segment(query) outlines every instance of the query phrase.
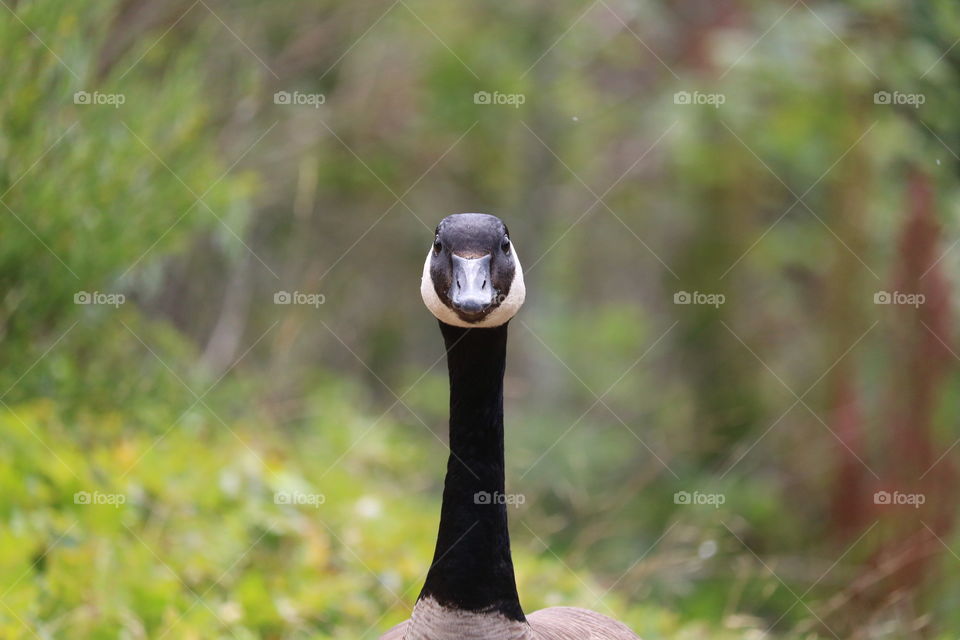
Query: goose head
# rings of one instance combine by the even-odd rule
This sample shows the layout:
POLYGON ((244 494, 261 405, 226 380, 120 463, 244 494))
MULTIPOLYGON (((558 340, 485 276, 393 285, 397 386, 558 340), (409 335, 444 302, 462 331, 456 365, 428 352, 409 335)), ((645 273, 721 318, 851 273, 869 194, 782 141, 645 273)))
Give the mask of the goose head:
POLYGON ((505 224, 495 216, 478 213, 461 213, 445 217, 436 228, 435 235, 424 264, 421 286, 421 295, 425 304, 434 316, 446 324, 468 328, 483 328, 503 325, 517 313, 525 298, 525 288, 521 265, 505 224))

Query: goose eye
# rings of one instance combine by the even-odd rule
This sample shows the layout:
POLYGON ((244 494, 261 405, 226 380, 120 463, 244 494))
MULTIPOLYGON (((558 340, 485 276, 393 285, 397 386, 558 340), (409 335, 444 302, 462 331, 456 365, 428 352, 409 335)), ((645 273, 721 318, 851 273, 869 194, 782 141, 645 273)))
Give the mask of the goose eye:
POLYGON ((440 240, 439 236, 438 234, 435 238, 434 245, 433 243, 433 248, 436 253, 440 252, 442 248, 442 244, 440 240))
POLYGON ((501 248, 504 253, 508 253, 510 249, 510 241, 508 237, 504 237, 501 243, 501 248))

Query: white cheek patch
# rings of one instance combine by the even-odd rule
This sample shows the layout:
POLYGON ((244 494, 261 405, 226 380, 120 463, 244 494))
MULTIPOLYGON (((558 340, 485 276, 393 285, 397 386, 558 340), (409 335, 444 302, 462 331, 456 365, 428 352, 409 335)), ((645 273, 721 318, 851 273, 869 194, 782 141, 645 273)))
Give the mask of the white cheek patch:
POLYGON ((499 326, 505 323, 515 315, 522 305, 525 299, 525 287, 522 269, 516 250, 512 247, 515 271, 509 293, 500 305, 478 322, 472 323, 463 320, 455 312, 442 302, 435 290, 430 273, 430 267, 433 255, 432 249, 429 250, 424 264, 420 290, 424 303, 434 316, 441 321, 450 325, 467 328, 483 328, 499 326))
POLYGON ((453 310, 449 309, 440 299, 435 290, 430 273, 430 269, 433 253, 431 248, 428 252, 424 265, 420 290, 422 299, 427 307, 436 318, 447 324, 464 327, 469 325, 460 319, 453 310))
POLYGON ((472 326, 488 327, 499 326, 505 323, 515 315, 523 304, 525 299, 525 285, 521 263, 514 247, 511 247, 515 270, 509 293, 499 306, 490 313, 479 323, 472 326))

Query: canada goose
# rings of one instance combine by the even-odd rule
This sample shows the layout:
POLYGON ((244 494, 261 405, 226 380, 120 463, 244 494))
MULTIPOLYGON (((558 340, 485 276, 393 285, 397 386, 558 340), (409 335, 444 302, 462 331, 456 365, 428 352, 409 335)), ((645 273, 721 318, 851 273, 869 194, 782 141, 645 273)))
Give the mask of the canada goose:
POLYGON ((506 355, 507 325, 524 301, 525 288, 521 266, 504 222, 489 214, 465 213, 448 216, 439 223, 424 265, 421 287, 422 300, 438 320, 446 347, 450 386, 449 455, 435 555, 410 619, 381 636, 381 640, 634 640, 639 638, 623 624, 589 610, 564 607, 547 608, 525 617, 519 602, 510 549, 504 488, 503 379, 506 355))

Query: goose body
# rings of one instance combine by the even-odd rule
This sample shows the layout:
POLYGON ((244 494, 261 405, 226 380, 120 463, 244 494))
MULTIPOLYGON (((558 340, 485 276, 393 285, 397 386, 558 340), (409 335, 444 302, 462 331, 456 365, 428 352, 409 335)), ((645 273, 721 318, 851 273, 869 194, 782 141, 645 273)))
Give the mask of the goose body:
POLYGON ((442 639, 483 640, 632 640, 639 638, 630 629, 620 622, 590 610, 572 607, 553 607, 537 611, 527 616, 526 622, 512 621, 499 616, 485 613, 453 612, 439 609, 437 603, 420 601, 414 611, 414 617, 396 626, 382 636, 380 640, 433 640, 442 639))
POLYGON ((410 619, 380 636, 383 640, 638 640, 627 626, 590 610, 568 607, 553 607, 525 616, 519 601, 510 550, 504 487, 503 384, 506 356, 507 324, 523 303, 525 292, 522 270, 505 225, 495 216, 474 213, 450 215, 441 222, 425 262, 421 287, 423 301, 438 320, 446 348, 450 387, 450 447, 436 548, 433 561, 410 619))

